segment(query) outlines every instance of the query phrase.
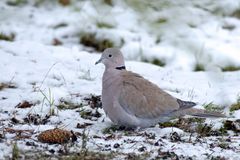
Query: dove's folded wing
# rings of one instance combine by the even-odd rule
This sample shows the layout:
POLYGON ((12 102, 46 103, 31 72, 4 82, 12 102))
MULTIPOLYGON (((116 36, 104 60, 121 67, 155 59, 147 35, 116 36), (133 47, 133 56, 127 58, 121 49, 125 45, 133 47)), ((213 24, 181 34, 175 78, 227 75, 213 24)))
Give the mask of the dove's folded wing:
POLYGON ((158 86, 145 79, 139 75, 128 71, 124 72, 122 72, 121 79, 122 77, 121 84, 121 89, 120 94, 118 99, 121 106, 128 113, 140 118, 147 118, 151 119, 153 118, 157 118, 161 116, 177 110, 179 109, 179 105, 176 98, 173 97, 159 88, 158 86))

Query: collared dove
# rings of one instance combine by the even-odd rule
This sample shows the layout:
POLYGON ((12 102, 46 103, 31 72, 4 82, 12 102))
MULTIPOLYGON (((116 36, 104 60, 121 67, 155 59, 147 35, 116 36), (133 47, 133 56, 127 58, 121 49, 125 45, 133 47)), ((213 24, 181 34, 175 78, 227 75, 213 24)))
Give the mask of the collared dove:
POLYGON ((105 65, 105 70, 102 79, 102 102, 103 108, 105 112, 112 122, 119 125, 132 128, 142 128, 151 126, 156 124, 159 122, 165 122, 176 117, 187 115, 197 116, 202 117, 224 117, 222 113, 210 112, 204 110, 192 108, 196 103, 187 101, 183 101, 170 95, 151 82, 147 80, 138 74, 126 70, 123 56, 120 50, 116 48, 109 48, 105 49, 101 57, 95 64, 102 63, 105 65))

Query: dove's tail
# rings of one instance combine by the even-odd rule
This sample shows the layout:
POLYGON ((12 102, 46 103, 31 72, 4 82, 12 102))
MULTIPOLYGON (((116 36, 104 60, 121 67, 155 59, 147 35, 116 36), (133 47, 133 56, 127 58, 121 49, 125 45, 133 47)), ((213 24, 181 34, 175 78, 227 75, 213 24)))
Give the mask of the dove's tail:
POLYGON ((179 116, 187 115, 199 117, 204 118, 223 118, 227 116, 219 112, 209 111, 206 110, 193 108, 188 108, 190 109, 185 109, 178 112, 179 116))
POLYGON ((226 115, 223 114, 219 112, 216 112, 203 110, 203 112, 191 114, 193 116, 194 116, 205 118, 226 118, 226 115))

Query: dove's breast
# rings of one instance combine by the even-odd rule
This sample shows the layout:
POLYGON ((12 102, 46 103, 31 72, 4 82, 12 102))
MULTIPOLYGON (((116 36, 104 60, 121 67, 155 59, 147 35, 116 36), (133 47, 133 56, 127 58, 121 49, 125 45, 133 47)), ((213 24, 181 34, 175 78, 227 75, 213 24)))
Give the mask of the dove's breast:
POLYGON ((118 76, 114 74, 108 74, 106 71, 103 76, 102 87, 102 102, 103 108, 108 117, 115 123, 118 123, 119 119, 118 117, 121 116, 122 112, 119 113, 119 110, 121 110, 121 108, 117 108, 116 105, 116 101, 118 96, 120 92, 118 89, 118 85, 120 85, 120 81, 118 76))

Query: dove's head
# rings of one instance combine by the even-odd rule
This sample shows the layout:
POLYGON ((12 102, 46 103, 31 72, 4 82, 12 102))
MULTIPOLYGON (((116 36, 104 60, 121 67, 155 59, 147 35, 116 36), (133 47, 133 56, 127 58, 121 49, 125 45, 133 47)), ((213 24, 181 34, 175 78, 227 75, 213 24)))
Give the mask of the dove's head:
POLYGON ((108 48, 104 50, 101 57, 95 64, 102 63, 104 64, 106 68, 111 69, 109 68, 114 68, 118 69, 119 68, 123 68, 125 69, 124 59, 122 54, 120 50, 116 48, 108 48))

